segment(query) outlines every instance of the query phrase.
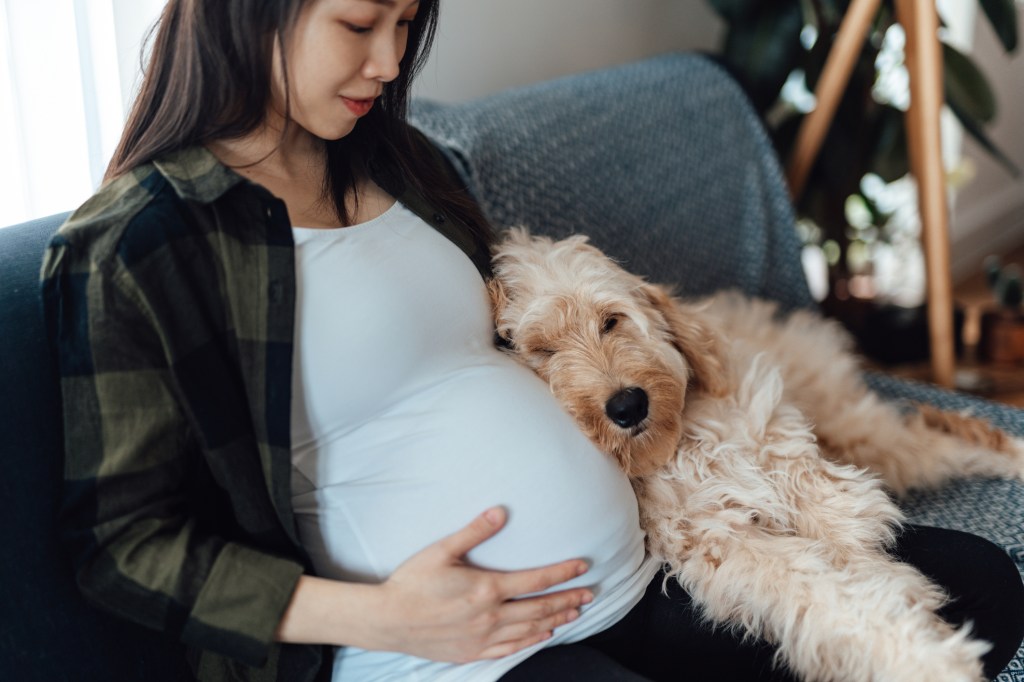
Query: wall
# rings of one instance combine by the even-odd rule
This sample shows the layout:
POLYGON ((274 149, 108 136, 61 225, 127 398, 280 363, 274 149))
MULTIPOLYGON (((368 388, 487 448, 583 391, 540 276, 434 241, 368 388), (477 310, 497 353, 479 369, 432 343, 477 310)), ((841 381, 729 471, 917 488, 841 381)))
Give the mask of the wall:
POLYGON ((713 50, 718 44, 723 26, 704 0, 443 0, 439 32, 431 58, 421 75, 415 94, 448 102, 461 101, 502 89, 568 74, 623 63, 666 52, 684 49, 713 50))
MULTIPOLYGON (((969 136, 965 136, 963 155, 975 166, 976 176, 957 196, 951 220, 951 235, 954 277, 959 278, 970 274, 988 254, 1007 251, 1024 245, 1024 175, 1015 179, 969 136)), ((1015 55, 1006 55, 987 21, 981 18, 977 22, 974 39, 973 56, 992 84, 999 107, 998 118, 988 133, 998 147, 1024 172, 1024 7, 1019 7, 1018 26, 1022 44, 1015 55)))

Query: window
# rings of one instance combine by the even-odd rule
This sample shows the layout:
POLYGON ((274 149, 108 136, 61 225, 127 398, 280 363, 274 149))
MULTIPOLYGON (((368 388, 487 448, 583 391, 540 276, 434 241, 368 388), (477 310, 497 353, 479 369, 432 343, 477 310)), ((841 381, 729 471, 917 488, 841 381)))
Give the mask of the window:
POLYGON ((128 103, 138 79, 142 39, 160 12, 162 0, 0 0, 0 183, 4 197, 0 204, 0 227, 76 208, 96 190, 120 133, 128 103))

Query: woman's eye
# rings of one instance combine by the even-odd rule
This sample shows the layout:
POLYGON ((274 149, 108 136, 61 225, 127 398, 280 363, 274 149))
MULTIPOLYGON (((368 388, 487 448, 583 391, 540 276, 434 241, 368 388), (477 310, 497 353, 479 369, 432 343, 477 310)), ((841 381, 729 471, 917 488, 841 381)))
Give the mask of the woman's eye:
POLYGON ((343 22, 344 26, 350 31, 357 34, 363 34, 367 33, 371 31, 371 27, 360 26, 346 22, 343 22))
POLYGON ((608 333, 615 328, 618 322, 618 316, 611 316, 606 319, 603 325, 601 330, 602 334, 608 333))

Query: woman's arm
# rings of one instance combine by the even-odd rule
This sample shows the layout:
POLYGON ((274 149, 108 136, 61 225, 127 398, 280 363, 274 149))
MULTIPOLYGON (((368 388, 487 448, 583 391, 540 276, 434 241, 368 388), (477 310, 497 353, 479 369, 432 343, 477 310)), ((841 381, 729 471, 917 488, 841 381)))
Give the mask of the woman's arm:
POLYGON ((476 569, 463 560, 469 551, 497 533, 503 527, 507 517, 503 509, 493 508, 483 513, 463 529, 422 550, 400 566, 382 585, 364 585, 302 576, 275 636, 285 642, 346 644, 373 650, 396 651, 434 660, 462 663, 504 656, 549 638, 553 629, 578 617, 579 607, 593 599, 590 590, 581 588, 521 599, 521 595, 539 592, 583 574, 588 568, 582 560, 572 560, 539 569, 506 573, 476 569))
MULTIPOLYGON (((59 527, 73 559, 76 583, 89 601, 128 620, 165 632, 187 644, 259 666, 267 659, 277 623, 285 610, 304 567, 299 562, 227 540, 214 526, 215 520, 197 515, 196 505, 212 505, 189 490, 203 465, 195 437, 178 398, 159 328, 151 318, 147 300, 137 288, 131 272, 100 243, 112 235, 88 222, 75 235, 59 232, 46 253, 42 271, 44 308, 61 375, 65 443, 64 486, 59 527), (99 236, 74 242, 86 229, 99 236)), ((144 227, 151 236, 163 227, 156 218, 144 227)), ((168 290, 181 283, 171 280, 168 290)))

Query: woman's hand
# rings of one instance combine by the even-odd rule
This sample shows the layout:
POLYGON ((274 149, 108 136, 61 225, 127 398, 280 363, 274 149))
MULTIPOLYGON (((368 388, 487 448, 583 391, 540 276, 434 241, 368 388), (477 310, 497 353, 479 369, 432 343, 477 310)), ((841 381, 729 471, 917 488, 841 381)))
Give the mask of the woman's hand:
POLYGON ((539 592, 579 576, 587 570, 586 562, 573 560, 538 569, 513 572, 500 572, 478 569, 467 564, 463 558, 468 552, 494 535, 503 527, 507 517, 503 509, 493 508, 478 517, 466 527, 417 553, 397 568, 382 586, 387 611, 400 617, 387 627, 388 648, 430 659, 463 663, 481 659, 501 657, 549 638, 554 628, 573 620, 579 615, 578 607, 592 600, 591 591, 582 588, 518 599, 523 595, 539 592))
POLYGON ((571 560, 542 568, 511 572, 490 571, 473 567, 465 562, 465 554, 497 533, 504 525, 507 517, 503 509, 493 507, 464 528, 411 556, 381 585, 360 585, 303 576, 276 634, 281 641, 328 643, 358 646, 365 649, 395 651, 433 660, 461 663, 505 656, 549 638, 553 629, 578 617, 580 606, 592 600, 591 590, 580 588, 522 598, 575 578, 588 569, 582 560, 571 560))

